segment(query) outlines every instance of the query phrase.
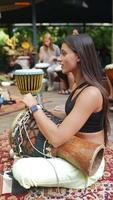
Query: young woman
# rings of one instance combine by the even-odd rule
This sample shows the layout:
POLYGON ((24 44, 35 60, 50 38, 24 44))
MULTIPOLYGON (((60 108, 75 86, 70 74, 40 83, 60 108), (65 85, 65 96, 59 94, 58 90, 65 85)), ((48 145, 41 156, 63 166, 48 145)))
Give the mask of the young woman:
MULTIPOLYGON (((108 120, 107 112, 108 108, 108 101, 106 91, 103 87, 101 83, 102 77, 100 65, 98 61, 94 44, 90 36, 86 34, 81 34, 77 35, 70 35, 66 38, 61 47, 61 54, 60 58, 61 60, 62 70, 64 74, 73 73, 75 80, 76 84, 76 88, 72 92, 68 98, 65 107, 65 111, 66 115, 62 123, 58 126, 47 117, 39 105, 37 106, 37 102, 30 93, 23 97, 23 101, 30 109, 34 118, 36 121, 37 125, 45 138, 47 139, 52 146, 57 148, 70 140, 74 135, 97 144, 107 144, 108 120)), ((73 166, 66 161, 60 158, 53 158, 47 159, 37 157, 39 158, 23 158, 17 161, 13 166, 13 174, 15 178, 23 187, 28 188, 32 186, 45 186, 52 187, 56 186, 70 188, 83 188, 87 187, 95 182, 103 175, 104 167, 104 158, 102 161, 97 171, 94 175, 90 177, 83 174, 82 171, 73 166)))
POLYGON ((55 69, 57 65, 57 59, 60 55, 60 50, 58 46, 59 45, 54 44, 53 41, 52 37, 50 33, 46 33, 43 37, 43 46, 40 47, 39 54, 39 58, 40 62, 49 63, 50 65, 47 70, 47 72, 49 80, 49 84, 48 91, 52 91, 54 89, 53 87, 53 83, 54 79, 55 69))

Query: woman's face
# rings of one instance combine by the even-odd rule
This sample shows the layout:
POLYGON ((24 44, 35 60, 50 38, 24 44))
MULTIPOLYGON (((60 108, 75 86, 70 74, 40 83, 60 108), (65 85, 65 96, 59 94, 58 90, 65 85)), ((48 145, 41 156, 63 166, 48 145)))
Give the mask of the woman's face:
POLYGON ((44 42, 45 46, 49 47, 51 43, 50 37, 48 36, 47 35, 44 39, 44 42))
POLYGON ((64 74, 65 72, 65 74, 69 72, 74 72, 74 74, 76 70, 78 65, 79 59, 80 61, 78 54, 72 51, 67 45, 68 44, 63 43, 61 47, 61 57, 60 55, 62 70, 64 74))

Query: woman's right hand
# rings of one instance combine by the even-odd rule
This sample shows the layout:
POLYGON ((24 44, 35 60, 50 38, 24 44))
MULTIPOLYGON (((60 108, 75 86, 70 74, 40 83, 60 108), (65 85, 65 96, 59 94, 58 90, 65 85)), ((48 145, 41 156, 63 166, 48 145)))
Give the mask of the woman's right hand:
POLYGON ((27 93, 29 94, 24 95, 22 101, 27 107, 30 107, 34 105, 37 105, 37 100, 33 97, 31 93, 27 93))

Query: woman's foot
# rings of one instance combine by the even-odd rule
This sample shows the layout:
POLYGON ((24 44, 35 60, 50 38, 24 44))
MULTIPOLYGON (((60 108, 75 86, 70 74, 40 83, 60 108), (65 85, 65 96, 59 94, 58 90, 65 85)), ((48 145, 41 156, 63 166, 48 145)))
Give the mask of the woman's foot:
POLYGON ((110 112, 113 112, 113 107, 112 105, 109 109, 110 112))
POLYGON ((113 103, 113 98, 109 98, 109 103, 113 103))
POLYGON ((70 91, 68 90, 60 90, 59 92, 58 90, 58 94, 69 95, 70 93, 70 91))
POLYGON ((68 95, 70 94, 70 90, 65 90, 65 94, 68 95))
POLYGON ((49 86, 47 90, 49 92, 53 91, 54 90, 54 86, 49 86))
POLYGON ((65 94, 65 90, 60 90, 59 89, 58 94, 65 94))

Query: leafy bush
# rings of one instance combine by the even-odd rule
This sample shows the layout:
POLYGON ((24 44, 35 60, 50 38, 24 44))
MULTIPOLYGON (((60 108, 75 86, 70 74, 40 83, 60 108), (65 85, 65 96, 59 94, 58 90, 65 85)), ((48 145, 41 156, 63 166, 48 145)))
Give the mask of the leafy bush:
MULTIPOLYGON (((89 33, 93 39, 97 50, 101 60, 103 67, 111 62, 111 49, 112 27, 108 26, 86 26, 85 29, 85 32, 89 33)), ((46 32, 50 32, 53 37, 55 43, 59 45, 59 47, 61 47, 62 42, 66 36, 67 35, 73 32, 71 31, 76 27, 73 26, 65 25, 63 26, 38 26, 37 29, 37 47, 38 45, 37 52, 38 52, 40 47, 42 44, 42 37, 46 32)), ((30 45, 32 48, 33 42, 33 31, 32 27, 12 27, 12 33, 10 33, 11 37, 15 42, 16 40, 16 46, 18 49, 21 43, 27 41, 30 45)), ((1 48, 2 47, 5 45, 5 41, 9 38, 7 28, 4 32, 2 28, 2 30, 0 30, 0 34, 0 54, 3 54, 3 48, 1 48)), ((80 31, 78 32, 83 32, 83 29, 84 27, 77 25, 76 28, 80 31)))
POLYGON ((92 26, 94 27, 88 27, 87 25, 86 29, 86 33, 87 32, 91 35, 93 39, 98 53, 103 67, 107 66, 106 65, 111 63, 111 57, 112 41, 112 27, 108 26, 107 27, 105 26, 96 27, 92 26))

